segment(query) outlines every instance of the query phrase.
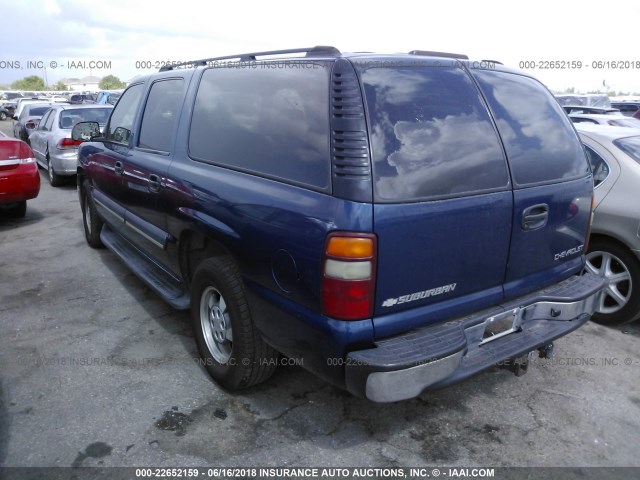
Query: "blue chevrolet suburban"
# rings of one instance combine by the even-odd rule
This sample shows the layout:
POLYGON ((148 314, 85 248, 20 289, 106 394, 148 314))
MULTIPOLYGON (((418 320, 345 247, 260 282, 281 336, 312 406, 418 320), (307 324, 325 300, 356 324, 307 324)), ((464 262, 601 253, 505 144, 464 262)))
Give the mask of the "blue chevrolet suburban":
POLYGON ((73 129, 74 140, 88 140, 79 148, 78 187, 86 239, 92 247, 106 246, 175 309, 191 309, 197 347, 212 378, 231 391, 264 382, 274 371, 279 354, 297 359, 308 370, 356 395, 378 402, 400 401, 461 380, 502 362, 529 358, 533 351, 550 357, 554 340, 582 326, 595 310, 603 280, 582 272, 592 215, 593 179, 584 151, 569 119, 549 91, 534 78, 491 61, 471 61, 464 55, 417 51, 406 54, 342 53, 331 46, 226 56, 165 66, 160 72, 135 79, 121 95, 102 134, 94 123, 80 123, 73 129))

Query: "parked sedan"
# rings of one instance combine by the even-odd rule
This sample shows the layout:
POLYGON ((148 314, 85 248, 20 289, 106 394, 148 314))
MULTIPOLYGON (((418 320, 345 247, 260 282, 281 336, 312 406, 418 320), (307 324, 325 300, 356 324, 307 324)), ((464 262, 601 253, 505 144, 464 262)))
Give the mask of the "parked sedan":
POLYGON ((57 186, 61 184, 64 176, 75 175, 77 170, 77 150, 80 143, 71 139, 71 132, 74 125, 81 121, 97 121, 103 128, 114 106, 93 104, 79 105, 72 105, 60 104, 52 106, 41 120, 38 126, 32 133, 30 137, 30 142, 35 154, 38 164, 47 169, 49 180, 52 186, 57 186))
POLYGON ((42 117, 51 106, 50 104, 31 104, 25 105, 20 116, 14 124, 13 129, 14 137, 24 141, 29 145, 29 137, 31 133, 37 126, 42 117))
POLYGON ((640 120, 619 114, 615 115, 605 114, 607 115, 593 114, 570 114, 569 116, 574 123, 587 123, 605 125, 634 128, 640 128, 640 120))
POLYGON ((27 144, 20 140, 9 138, 0 131, 0 209, 8 211, 9 215, 16 217, 22 217, 26 215, 27 200, 37 197, 40 187, 40 178, 32 150, 27 144))
POLYGON ((640 204, 637 197, 640 190, 640 129, 584 124, 575 124, 585 147, 593 170, 595 189, 595 205, 593 225, 587 253, 586 270, 597 274, 605 279, 606 285, 597 313, 591 318, 602 323, 614 323, 639 318, 640 312, 640 204))

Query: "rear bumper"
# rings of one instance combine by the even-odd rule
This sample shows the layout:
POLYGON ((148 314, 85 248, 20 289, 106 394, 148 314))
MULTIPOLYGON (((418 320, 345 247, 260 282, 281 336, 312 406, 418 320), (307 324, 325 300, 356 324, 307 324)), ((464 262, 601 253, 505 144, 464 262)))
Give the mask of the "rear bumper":
POLYGON ((346 386, 351 393, 378 402, 390 402, 413 398, 428 389, 437 388, 463 380, 508 359, 514 358, 546 345, 585 324, 596 309, 603 284, 602 278, 590 274, 572 277, 558 284, 504 304, 465 317, 376 342, 374 348, 349 353, 346 362, 346 386), (494 327, 502 325, 500 329, 494 327))
POLYGON ((77 172, 78 161, 77 160, 77 149, 67 151, 50 153, 50 162, 56 174, 61 175, 75 175, 77 172))
POLYGON ((23 164, 11 169, 0 169, 0 204, 10 203, 23 201, 35 198, 38 194, 40 189, 40 177, 35 163, 23 164))

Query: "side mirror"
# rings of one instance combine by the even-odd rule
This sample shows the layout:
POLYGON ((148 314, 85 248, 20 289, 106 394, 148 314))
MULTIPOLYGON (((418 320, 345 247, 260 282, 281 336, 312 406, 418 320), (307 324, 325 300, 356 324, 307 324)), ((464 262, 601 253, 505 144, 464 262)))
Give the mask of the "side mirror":
POLYGON ((100 130, 98 122, 88 121, 86 122, 80 122, 75 125, 72 130, 72 140, 82 142, 86 141, 90 141, 95 138, 100 136, 100 130))

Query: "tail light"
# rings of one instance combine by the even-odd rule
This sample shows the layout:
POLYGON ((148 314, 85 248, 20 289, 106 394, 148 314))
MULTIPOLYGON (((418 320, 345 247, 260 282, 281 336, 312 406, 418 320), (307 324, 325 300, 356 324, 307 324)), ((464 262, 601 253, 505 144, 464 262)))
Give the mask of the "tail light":
POLYGON ((76 148, 83 142, 74 140, 69 137, 60 140, 57 144, 57 148, 63 150, 76 148))
POLYGON ((25 143, 21 141, 20 150, 20 163, 25 164, 31 163, 35 163, 35 156, 32 149, 25 143))
POLYGON ((28 129, 35 129, 37 125, 38 121, 33 119, 29 119, 25 124, 25 127, 28 129))
POLYGON ((35 157, 31 148, 25 143, 21 141, 16 141, 19 145, 18 151, 11 151, 6 159, 0 157, 0 171, 4 171, 16 169, 20 164, 35 164, 35 157))
POLYGON ((336 232, 328 235, 325 245, 323 265, 322 292, 322 301, 323 313, 330 317, 343 320, 358 320, 368 318, 373 315, 374 303, 377 250, 376 236, 372 234, 347 232, 336 232))

